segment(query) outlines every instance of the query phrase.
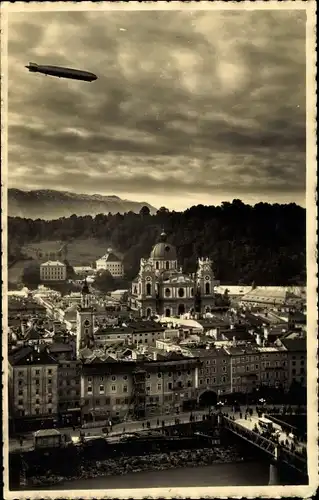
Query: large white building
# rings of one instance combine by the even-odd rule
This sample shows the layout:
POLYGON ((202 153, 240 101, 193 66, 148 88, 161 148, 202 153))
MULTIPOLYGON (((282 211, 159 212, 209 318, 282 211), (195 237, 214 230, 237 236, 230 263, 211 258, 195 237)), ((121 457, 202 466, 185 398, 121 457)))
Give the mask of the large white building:
POLYGON ((65 264, 59 261, 48 261, 40 265, 40 277, 41 281, 65 281, 67 276, 67 272, 65 264))
POLYGON ((111 248, 109 248, 106 254, 102 257, 96 261, 96 267, 97 271, 102 270, 108 270, 113 277, 118 278, 122 278, 124 275, 124 268, 122 260, 115 254, 111 248))

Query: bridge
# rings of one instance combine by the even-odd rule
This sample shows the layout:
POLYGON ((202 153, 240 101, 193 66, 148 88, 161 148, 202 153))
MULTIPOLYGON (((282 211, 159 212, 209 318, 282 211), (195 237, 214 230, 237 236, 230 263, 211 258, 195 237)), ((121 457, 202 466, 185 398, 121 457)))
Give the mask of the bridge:
MULTIPOLYGON (((279 436, 278 442, 266 438, 253 430, 255 425, 258 420, 256 418, 236 419, 235 420, 224 415, 221 423, 224 428, 265 452, 270 457, 272 462, 271 466, 282 463, 298 472, 303 476, 307 476, 306 444, 300 443, 296 447, 295 453, 282 443, 287 436, 282 431, 279 436)), ((288 443, 292 442, 292 438, 289 438, 288 443)), ((270 473, 273 474, 274 470, 270 473)))

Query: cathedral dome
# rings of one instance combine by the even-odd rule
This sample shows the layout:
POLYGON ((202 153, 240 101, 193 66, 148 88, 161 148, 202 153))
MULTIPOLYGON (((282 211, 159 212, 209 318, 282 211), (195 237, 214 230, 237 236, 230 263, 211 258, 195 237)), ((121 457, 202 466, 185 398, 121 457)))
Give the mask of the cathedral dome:
POLYGON ((167 237, 164 231, 161 235, 160 240, 152 249, 150 257, 155 260, 160 260, 173 261, 177 260, 177 255, 175 246, 172 245, 166 242, 167 237))

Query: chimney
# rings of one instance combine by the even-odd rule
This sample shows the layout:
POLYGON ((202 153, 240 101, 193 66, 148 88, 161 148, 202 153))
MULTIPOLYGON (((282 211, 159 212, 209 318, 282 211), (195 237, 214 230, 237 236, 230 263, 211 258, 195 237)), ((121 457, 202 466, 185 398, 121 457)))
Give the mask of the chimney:
POLYGON ((158 360, 157 359, 157 352, 155 351, 153 351, 153 356, 152 356, 154 361, 158 360))
POLYGON ((258 346, 261 346, 262 343, 261 336, 259 333, 256 335, 256 342, 258 346))
POLYGON ((267 340, 268 340, 268 333, 269 335, 268 329, 266 326, 264 329, 264 339, 267 340))
POLYGON ((234 324, 231 323, 230 325, 230 329, 233 330, 234 328, 234 324))

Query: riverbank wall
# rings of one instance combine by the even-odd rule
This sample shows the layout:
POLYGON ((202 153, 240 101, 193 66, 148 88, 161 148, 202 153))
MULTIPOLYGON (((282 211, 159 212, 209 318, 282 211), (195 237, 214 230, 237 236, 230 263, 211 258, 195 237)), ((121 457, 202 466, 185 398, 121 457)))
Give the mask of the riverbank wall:
POLYGON ((216 418, 202 421, 185 423, 158 429, 157 435, 148 436, 145 430, 145 438, 121 442, 111 442, 104 438, 88 441, 80 445, 70 444, 62 448, 46 450, 36 449, 25 451, 17 451, 9 454, 9 469, 10 489, 17 489, 24 475, 27 482, 32 478, 46 475, 49 471, 53 476, 76 477, 84 463, 87 469, 98 461, 109 460, 119 460, 148 455, 179 452, 184 449, 193 450, 200 450, 208 447, 214 449, 220 445, 219 430, 216 418))

